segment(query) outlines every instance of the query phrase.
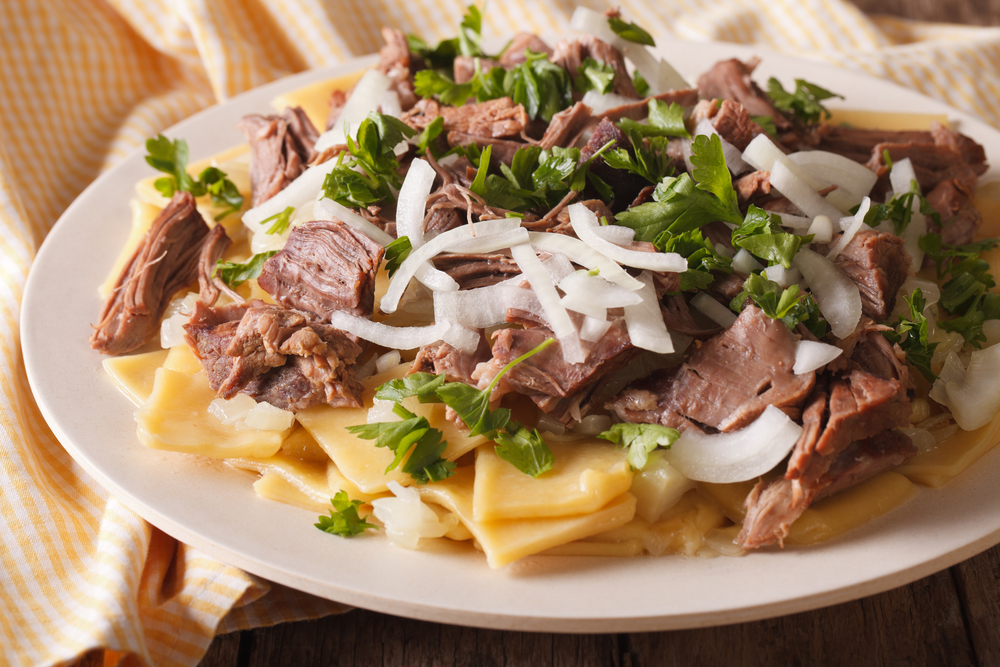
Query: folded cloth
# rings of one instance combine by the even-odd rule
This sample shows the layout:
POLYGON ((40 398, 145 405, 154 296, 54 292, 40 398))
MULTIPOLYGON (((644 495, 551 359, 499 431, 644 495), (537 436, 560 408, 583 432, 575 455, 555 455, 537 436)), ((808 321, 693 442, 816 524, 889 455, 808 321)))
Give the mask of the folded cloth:
MULTIPOLYGON (((91 181, 158 132, 202 108, 275 78, 375 51, 381 46, 380 26, 389 24, 432 40, 453 34, 464 8, 458 0, 381 4, 377 13, 361 14, 359 4, 322 0, 9 0, 0 3, 0 270, 0 387, 0 486, 5 498, 0 515, 0 662, 12 665, 48 665, 70 661, 95 648, 135 656, 144 664, 196 665, 217 633, 344 611, 346 607, 262 581, 179 542, 154 528, 109 495, 69 457, 46 426, 28 389, 19 346, 19 306, 31 260, 54 221, 91 181)), ((886 17, 868 17, 843 0, 639 0, 623 3, 622 13, 659 37, 740 42, 818 59, 896 81, 1000 125, 1000 30, 913 23, 886 17)), ((499 37, 526 30, 550 34, 568 31, 568 4, 549 0, 490 2, 485 32, 499 37)))

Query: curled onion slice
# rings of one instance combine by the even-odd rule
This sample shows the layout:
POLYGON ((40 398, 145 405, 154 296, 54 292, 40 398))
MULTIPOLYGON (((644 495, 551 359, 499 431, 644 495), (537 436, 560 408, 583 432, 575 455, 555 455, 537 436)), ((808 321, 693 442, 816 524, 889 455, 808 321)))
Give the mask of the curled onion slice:
POLYGON ((730 432, 711 435, 700 434, 692 430, 685 431, 663 456, 688 479, 713 483, 730 483, 750 480, 771 470, 788 455, 803 429, 776 407, 769 405, 755 421, 745 428, 730 432))
POLYGON ((736 321, 737 317, 733 312, 704 292, 698 292, 691 300, 691 305, 718 324, 723 327, 728 328, 736 321))
POLYGON ((424 234, 423 221, 427 198, 430 193, 436 174, 434 170, 425 160, 418 158, 412 161, 398 194, 396 219, 397 236, 408 236, 412 248, 416 248, 424 243, 424 234))
POLYGON ((633 241, 635 234, 635 230, 621 225, 599 225, 595 230, 596 234, 605 240, 616 245, 622 246, 626 246, 633 241))
POLYGON ((332 218, 343 222, 364 234, 384 247, 394 240, 391 236, 363 217, 337 202, 323 196, 316 204, 314 208, 314 214, 319 214, 325 219, 332 218))
POLYGON ((865 223, 864 219, 870 208, 871 204, 871 199, 865 196, 859 208, 841 237, 838 241, 830 250, 827 255, 827 259, 834 260, 839 255, 865 223))
POLYGON ((331 316, 331 325, 358 337, 381 346, 397 350, 404 350, 415 349, 435 342, 442 339, 452 325, 447 322, 439 322, 432 325, 420 327, 393 327, 385 324, 354 316, 342 311, 336 311, 331 316))
POLYGON ((951 410, 956 423, 964 430, 971 431, 986 425, 995 418, 1000 408, 1000 346, 994 346, 972 351, 968 366, 959 380, 946 380, 943 376, 935 382, 935 388, 938 383, 943 383, 947 400, 946 404, 951 410))
POLYGON ((581 203, 575 203, 568 207, 571 224, 579 239, 598 252, 615 261, 628 266, 656 271, 675 272, 679 273, 687 270, 687 260, 677 253, 645 252, 625 249, 601 238, 594 230, 599 224, 596 214, 581 203))
POLYGON ((801 272, 814 297, 821 312, 830 324, 832 332, 837 338, 844 338, 854 331, 860 319, 862 310, 860 293, 857 285, 830 260, 808 249, 801 248, 792 261, 801 272))
POLYGON ((241 218, 245 226, 253 233, 266 233, 267 229, 262 223, 265 219, 280 213, 290 206, 298 210, 302 207, 313 202, 322 188, 326 178, 336 165, 336 160, 331 160, 308 168, 279 193, 255 207, 245 212, 241 218))
POLYGON ((841 217, 841 211, 817 193, 815 189, 786 166, 787 160, 776 160, 773 164, 770 173, 770 179, 771 185, 787 198, 806 215, 813 217, 820 215, 825 215, 833 219, 841 217))
POLYGON ((346 144, 346 138, 345 125, 353 138, 356 137, 357 128, 370 112, 376 109, 385 93, 389 90, 392 82, 389 77, 375 69, 369 69, 356 84, 337 120, 334 127, 320 135, 313 147, 318 153, 337 145, 346 144))
POLYGON ((507 306, 506 302, 512 289, 517 289, 503 284, 461 291, 433 292, 434 318, 437 322, 445 321, 453 322, 469 328, 484 328, 503 323, 507 306))
POLYGON ((653 284, 652 276, 647 272, 643 272, 639 278, 644 286, 637 292, 641 300, 638 304, 624 306, 626 327, 632 344, 640 348, 663 354, 674 352, 673 342, 665 325, 653 284))
POLYGON ((895 197, 911 190, 912 182, 918 180, 916 176, 912 162, 910 158, 905 159, 894 162, 890 174, 890 183, 895 197))
POLYGON ((797 164, 818 180, 825 181, 827 185, 833 184, 862 196, 868 195, 878 178, 876 174, 863 165, 843 156, 827 151, 813 150, 799 152, 789 155, 788 159, 797 164))
POLYGON ((567 296, 572 295, 588 300, 600 308, 614 308, 639 304, 642 300, 640 294, 634 291, 627 290, 604 279, 597 275, 592 275, 584 271, 576 271, 565 277, 558 283, 558 287, 565 292, 567 296))
POLYGON ((569 363, 582 363, 586 356, 578 337, 576 329, 565 308, 560 302, 560 298, 541 262, 536 256, 534 248, 529 245, 519 245, 511 248, 512 256, 537 297, 553 332, 559 340, 564 359, 569 363))
POLYGON ((843 353, 841 348, 816 341, 801 340, 797 343, 793 370, 794 374, 799 375, 824 367, 843 353))
MULTIPOLYGON (((606 320, 602 320, 587 316, 581 326, 579 335, 582 340, 589 342, 596 342, 600 340, 611 326, 612 322, 606 320)), ((990 322, 996 322, 1000 323, 1000 320, 994 320, 990 322)))
POLYGON ((529 232, 529 241, 534 247, 552 252, 564 254, 570 261, 590 269, 598 269, 600 275, 605 279, 632 291, 642 288, 642 283, 630 275, 618 264, 578 239, 561 234, 556 234, 541 232, 529 232))
POLYGON ((821 215, 815 217, 809 227, 807 233, 814 236, 813 242, 824 244, 831 242, 833 234, 833 221, 827 216, 821 215))

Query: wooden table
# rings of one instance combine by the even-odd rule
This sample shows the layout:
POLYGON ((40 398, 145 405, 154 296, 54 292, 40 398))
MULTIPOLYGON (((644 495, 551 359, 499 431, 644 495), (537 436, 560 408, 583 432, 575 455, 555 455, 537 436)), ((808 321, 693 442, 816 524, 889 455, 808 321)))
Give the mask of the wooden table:
MULTIPOLYGON (((552 665, 578 667, 677 665, 796 665, 808 664, 871 665, 895 664, 906 665, 1000 665, 1000 546, 949 569, 890 592, 824 609, 764 621, 697 630, 603 635, 567 635, 492 631, 410 620, 363 610, 327 618, 220 636, 212 643, 202 667, 262 667, 274 665, 390 665, 394 666, 441 665, 552 665)), ((1000 26, 1000 0, 854 0, 860 9, 934 21, 946 21, 1000 26)))

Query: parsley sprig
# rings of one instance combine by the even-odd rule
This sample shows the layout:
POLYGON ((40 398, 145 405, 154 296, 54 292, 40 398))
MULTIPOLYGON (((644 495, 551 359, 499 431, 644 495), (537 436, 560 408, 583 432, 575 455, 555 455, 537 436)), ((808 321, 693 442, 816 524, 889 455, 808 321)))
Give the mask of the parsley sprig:
POLYGON ((230 287, 237 287, 248 280, 257 278, 261 274, 264 263, 278 251, 269 251, 253 255, 246 263, 242 263, 218 260, 211 276, 218 277, 230 287))
POLYGON ((415 415, 397 402, 392 411, 403 419, 400 421, 359 425, 346 427, 348 431, 362 439, 375 440, 375 447, 386 447, 394 453, 394 458, 385 471, 387 473, 399 467, 407 453, 411 454, 401 469, 408 474, 419 484, 440 481, 454 474, 455 463, 441 458, 448 444, 442 440, 442 432, 430 426, 426 418, 415 415))
POLYGON ((362 208, 382 201, 394 199, 394 192, 399 190, 402 180, 399 171, 399 164, 394 151, 395 147, 406 138, 414 136, 417 132, 397 118, 373 112, 358 127, 356 139, 348 135, 347 140, 348 151, 340 153, 337 164, 325 179, 323 188, 325 196, 347 207, 362 208))
POLYGON ((994 277, 989 273, 990 264, 979 257, 982 252, 993 249, 1000 243, 997 239, 991 238, 960 246, 953 246, 942 243, 940 235, 934 233, 921 236, 919 246, 936 264, 938 281, 948 278, 943 284, 939 304, 948 313, 954 315, 954 319, 941 319, 938 323, 944 330, 960 333, 967 343, 979 348, 986 339, 981 326, 987 319, 1000 319, 1000 295, 992 291, 996 284, 994 277))
MULTIPOLYGON (((391 381, 379 387, 375 394, 378 399, 398 402, 415 395, 423 403, 442 402, 456 412, 470 430, 470 436, 483 435, 495 442, 497 454, 523 472, 535 477, 551 469, 555 459, 537 429, 529 429, 512 418, 508 408, 490 409, 492 391, 498 382, 513 367, 540 352, 553 343, 555 339, 548 339, 539 345, 505 365, 488 386, 481 390, 461 382, 445 382, 445 376, 426 373, 415 373, 404 378, 391 381)), ((378 424, 349 427, 350 432, 358 433, 367 428, 376 438, 378 433, 369 428, 378 424)), ((397 427, 399 432, 393 437, 402 438, 405 427, 397 427)), ((422 424, 416 423, 407 427, 423 428, 422 424)))
POLYGON ((625 40, 655 48, 655 42, 652 36, 642 28, 633 22, 627 23, 621 18, 616 16, 608 17, 609 27, 620 37, 625 40))
POLYGON ((893 198, 888 202, 880 204, 873 204, 866 215, 864 222, 874 228, 878 228, 881 223, 888 221, 892 224, 893 232, 898 236, 903 233, 911 221, 914 210, 914 200, 919 201, 919 210, 922 214, 931 218, 937 227, 941 227, 941 218, 939 214, 921 193, 918 181, 912 180, 910 191, 894 194, 893 198))
POLYGON ((164 196, 170 198, 178 191, 186 191, 197 197, 209 194, 213 204, 226 209, 214 217, 217 222, 231 213, 239 211, 245 200, 236 187, 227 177, 225 173, 213 166, 205 168, 195 180, 187 171, 189 150, 185 139, 171 140, 160 134, 146 141, 147 154, 145 158, 148 164, 157 170, 170 175, 155 180, 154 187, 164 196))
POLYGON ((602 433, 597 437, 610 441, 616 445, 620 444, 628 450, 627 458, 630 465, 634 470, 641 470, 647 465, 649 453, 661 446, 668 449, 679 438, 680 434, 676 429, 654 424, 619 423, 614 425, 608 430, 602 433))
POLYGON ((606 94, 612 91, 615 73, 611 65, 596 60, 588 57, 582 62, 573 78, 573 86, 578 92, 583 93, 592 90, 600 94, 606 94))
POLYGON ((751 204, 743 223, 732 232, 732 242, 734 246, 746 249, 750 253, 772 264, 779 264, 789 270, 792 266, 792 261, 801 246, 812 241, 813 235, 802 236, 784 232, 780 225, 780 216, 770 213, 751 204))
POLYGON ((798 285, 792 285, 784 290, 776 283, 759 274, 751 273, 744 283, 743 291, 731 301, 730 307, 735 313, 740 313, 746 300, 750 298, 765 314, 773 319, 781 320, 790 330, 794 330, 799 323, 803 323, 818 339, 826 334, 827 324, 822 318, 818 306, 811 294, 802 294, 798 285))
POLYGON ((680 273, 680 291, 687 291, 707 288, 712 282, 714 278, 710 271, 732 272, 732 260, 724 255, 719 254, 709 239, 705 238, 699 228, 675 235, 666 231, 656 238, 655 246, 662 252, 676 252, 688 260, 688 270, 680 273))
POLYGON ((901 313, 895 330, 881 332, 891 342, 899 345, 904 352, 908 363, 916 368, 928 381, 933 382, 937 376, 931 371, 931 362, 934 351, 939 343, 929 343, 928 321, 923 312, 926 306, 926 300, 923 296, 921 291, 918 287, 910 296, 904 297, 909 307, 910 315, 908 319, 901 313))
POLYGON ((410 254, 412 247, 409 237, 404 235, 397 238, 385 246, 385 258, 387 275, 391 278, 410 254))
POLYGON ((776 78, 772 77, 768 81, 768 95, 779 110, 791 113, 807 124, 814 124, 820 121, 821 116, 828 118, 832 115, 820 102, 836 97, 843 99, 841 95, 834 93, 819 86, 801 79, 795 79, 795 92, 787 92, 776 78))
POLYGON ((482 13, 476 5, 469 5, 461 21, 457 36, 452 38, 443 40, 433 47, 429 46, 425 41, 414 35, 407 35, 407 40, 411 52, 419 56, 432 69, 452 69, 455 57, 459 55, 474 57, 488 55, 481 49, 482 13))
POLYGON ((331 500, 333 508, 328 516, 320 515, 315 527, 325 532, 343 537, 351 537, 363 533, 368 529, 379 530, 378 526, 367 522, 367 519, 361 519, 357 510, 363 503, 359 500, 350 500, 346 492, 340 489, 331 500))

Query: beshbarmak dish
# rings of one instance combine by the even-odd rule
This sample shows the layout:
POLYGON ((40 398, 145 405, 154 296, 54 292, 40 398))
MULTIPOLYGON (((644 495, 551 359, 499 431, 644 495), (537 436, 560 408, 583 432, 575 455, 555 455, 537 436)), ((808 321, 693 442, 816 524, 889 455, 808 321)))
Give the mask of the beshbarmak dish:
POLYGON ((191 166, 183 140, 149 140, 147 162, 166 175, 139 182, 131 238, 102 290, 107 300, 90 339, 112 377, 137 405, 138 438, 147 447, 217 458, 258 473, 257 494, 324 512, 315 526, 341 536, 386 534, 393 543, 411 548, 441 538, 474 544, 495 568, 536 553, 733 555, 762 546, 823 542, 911 498, 915 482, 938 487, 994 443, 1000 392, 1000 314, 988 254, 997 242, 976 237, 982 219, 972 200, 987 159, 980 144, 936 121, 927 130, 889 131, 834 124, 821 103, 835 94, 800 79, 790 91, 771 78, 766 92, 751 79, 755 61, 714 63, 693 87, 651 51, 652 37, 619 15, 578 9, 572 25, 584 34, 550 46, 536 35, 516 34, 499 55, 482 51, 480 13, 470 6, 456 38, 432 45, 388 28, 379 64, 348 83, 330 82, 279 97, 280 114, 247 116, 238 124, 250 144, 191 166))

